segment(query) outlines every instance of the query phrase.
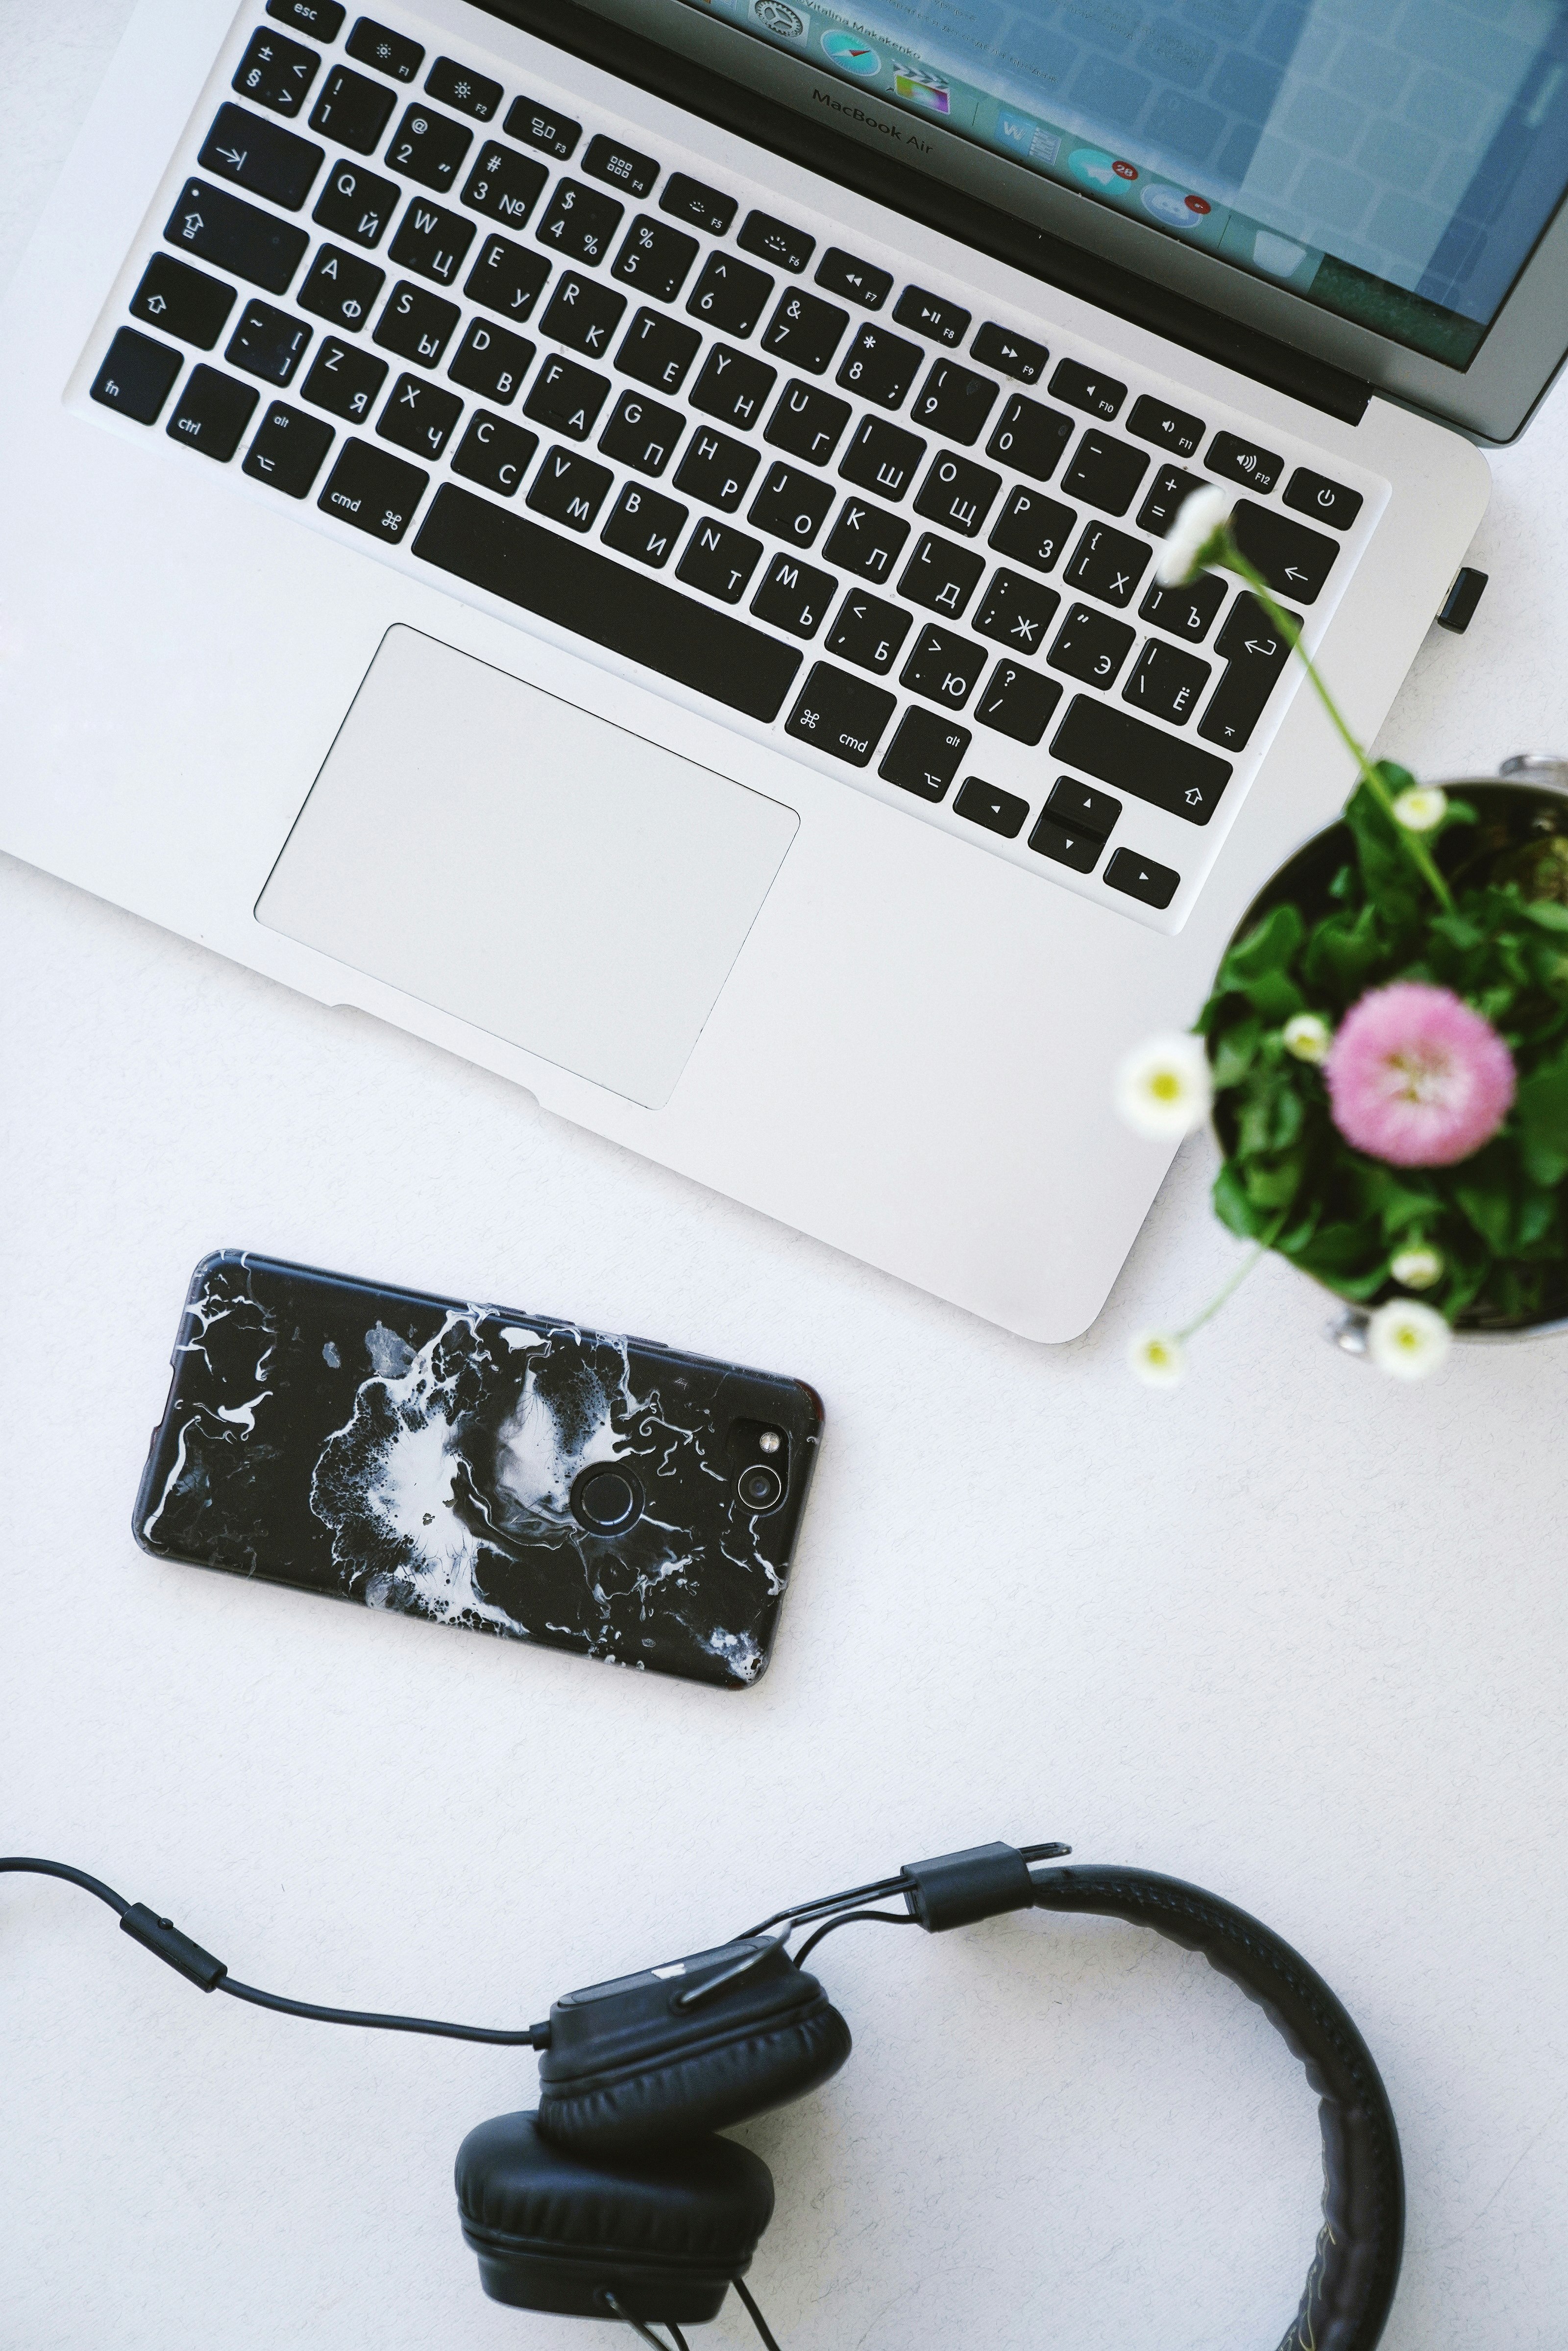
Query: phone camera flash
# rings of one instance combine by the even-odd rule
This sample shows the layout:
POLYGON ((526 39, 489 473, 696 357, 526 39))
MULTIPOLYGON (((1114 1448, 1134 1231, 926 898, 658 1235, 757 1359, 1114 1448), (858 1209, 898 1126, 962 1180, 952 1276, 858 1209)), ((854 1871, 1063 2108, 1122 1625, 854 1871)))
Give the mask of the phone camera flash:
POLYGON ((773 1430, 766 1430, 758 1437, 758 1448, 763 1454, 771 1455, 780 1450, 781 1439, 778 1432, 773 1430))

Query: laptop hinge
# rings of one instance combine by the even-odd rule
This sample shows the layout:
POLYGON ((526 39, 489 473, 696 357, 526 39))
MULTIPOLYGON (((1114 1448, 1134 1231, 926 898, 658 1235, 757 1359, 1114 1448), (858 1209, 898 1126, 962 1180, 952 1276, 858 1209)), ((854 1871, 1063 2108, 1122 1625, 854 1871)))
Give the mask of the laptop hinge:
POLYGON ((1349 423, 1360 423, 1373 393, 1367 381, 1204 307, 1100 256, 1092 255, 957 189, 867 148, 829 126, 569 0, 473 0, 473 5, 733 133, 1043 281, 1349 423))

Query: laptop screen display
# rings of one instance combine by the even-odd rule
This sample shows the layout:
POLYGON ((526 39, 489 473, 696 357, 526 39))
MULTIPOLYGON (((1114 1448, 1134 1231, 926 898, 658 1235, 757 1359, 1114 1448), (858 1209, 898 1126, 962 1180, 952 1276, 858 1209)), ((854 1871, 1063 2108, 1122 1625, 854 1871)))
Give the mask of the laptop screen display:
POLYGON ((803 0, 685 0, 894 104, 1456 369, 1468 366, 1568 186, 1568 0, 868 0, 852 10, 803 0))

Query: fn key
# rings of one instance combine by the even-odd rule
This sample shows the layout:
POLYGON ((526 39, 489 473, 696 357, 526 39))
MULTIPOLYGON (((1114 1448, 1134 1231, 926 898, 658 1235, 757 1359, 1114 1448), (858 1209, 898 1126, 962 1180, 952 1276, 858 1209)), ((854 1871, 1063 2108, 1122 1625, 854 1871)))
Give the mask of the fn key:
POLYGON ((815 664, 787 724, 786 732, 855 767, 866 766, 895 707, 895 695, 827 663, 815 664))

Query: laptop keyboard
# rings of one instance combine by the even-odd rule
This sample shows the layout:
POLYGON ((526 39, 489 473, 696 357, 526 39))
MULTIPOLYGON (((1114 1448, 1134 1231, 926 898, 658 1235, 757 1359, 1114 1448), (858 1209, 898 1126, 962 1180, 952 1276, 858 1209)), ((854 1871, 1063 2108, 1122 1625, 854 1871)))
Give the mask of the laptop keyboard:
POLYGON ((1276 705, 1289 697, 1285 649, 1253 599, 1217 574, 1178 590, 1153 584, 1155 550, 1187 492, 1209 478, 1239 487, 1238 538, 1278 595, 1305 618, 1354 565, 1366 492, 986 313, 705 178, 333 0, 269 0, 240 57, 121 315, 93 355, 92 401, 445 580, 532 615, 689 690, 947 831, 1148 921, 1207 869, 1186 833, 1208 826, 1276 705))

